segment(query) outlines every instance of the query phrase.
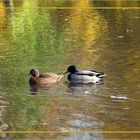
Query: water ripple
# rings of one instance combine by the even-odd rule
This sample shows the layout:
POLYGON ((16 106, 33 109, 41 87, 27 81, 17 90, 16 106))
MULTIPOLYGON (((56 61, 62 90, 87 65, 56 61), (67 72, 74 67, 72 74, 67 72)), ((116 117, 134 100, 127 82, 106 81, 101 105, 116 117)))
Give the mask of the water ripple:
POLYGON ((73 126, 80 127, 93 127, 104 126, 104 123, 102 122, 96 122, 90 121, 86 122, 81 120, 72 120, 74 121, 69 121, 68 124, 73 126))

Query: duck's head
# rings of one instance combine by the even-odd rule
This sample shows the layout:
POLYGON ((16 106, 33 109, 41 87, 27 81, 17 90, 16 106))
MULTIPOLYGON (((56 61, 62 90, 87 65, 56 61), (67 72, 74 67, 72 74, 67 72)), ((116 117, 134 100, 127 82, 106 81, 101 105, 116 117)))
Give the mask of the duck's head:
POLYGON ((67 69, 67 71, 63 74, 67 73, 71 73, 72 74, 76 72, 77 72, 76 66, 74 65, 70 65, 67 69))
POLYGON ((32 75, 34 77, 39 77, 39 75, 40 75, 38 70, 36 69, 31 69, 30 71, 30 75, 32 75))

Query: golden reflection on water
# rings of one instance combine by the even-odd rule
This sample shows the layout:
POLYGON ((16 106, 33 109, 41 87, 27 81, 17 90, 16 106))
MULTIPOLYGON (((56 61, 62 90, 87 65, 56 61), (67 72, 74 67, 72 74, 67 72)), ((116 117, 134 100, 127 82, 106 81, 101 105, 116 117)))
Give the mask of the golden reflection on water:
POLYGON ((86 0, 88 1, 75 1, 72 3, 72 7, 75 7, 75 9, 71 10, 68 19, 68 23, 66 27, 66 30, 69 29, 66 36, 67 36, 68 39, 70 35, 74 41, 70 40, 71 45, 73 45, 73 47, 71 48, 80 48, 78 49, 74 49, 75 51, 75 52, 72 50, 73 51, 69 53, 73 53, 74 52, 73 56, 74 55, 77 55, 77 59, 79 59, 79 64, 86 66, 89 62, 91 59, 93 64, 95 63, 99 56, 96 55, 95 57, 94 52, 95 51, 97 50, 94 47, 95 42, 96 44, 96 40, 100 35, 99 30, 102 30, 102 32, 107 32, 107 25, 105 19, 94 9, 92 9, 88 8, 94 5, 92 4, 91 6, 90 0, 86 0), (79 52, 83 54, 80 56, 79 57, 79 52), (103 24, 101 22, 102 20, 103 24), (79 44, 76 43, 79 42, 79 44), (85 8, 82 8, 83 7, 85 8), (81 42, 83 43, 80 43, 81 42), (86 59, 87 58, 89 59, 86 59))
POLYGON ((140 58, 139 54, 140 50, 138 48, 135 53, 134 51, 134 54, 128 58, 128 61, 131 62, 132 60, 132 58, 135 63, 132 63, 132 68, 127 71, 126 70, 125 76, 124 76, 126 80, 129 84, 129 87, 131 87, 132 94, 134 91, 134 95, 137 88, 138 90, 140 87, 140 81, 139 83, 140 75, 140 63, 139 65, 140 58))
MULTIPOLYGON (((7 16, 5 6, 3 2, 1 0, 0 3, 0 31, 3 32, 4 31, 3 28, 5 28, 7 23, 6 20, 7 22, 7 16)), ((0 33, 0 35, 1 35, 1 34, 0 33)))
MULTIPOLYGON (((69 11, 69 16, 65 26, 66 35, 65 38, 66 40, 70 38, 70 40, 66 41, 66 48, 70 48, 72 44, 72 49, 65 49, 71 52, 68 53, 71 55, 76 55, 79 61, 79 65, 82 65, 81 64, 86 67, 87 65, 90 66, 89 62, 92 62, 92 65, 94 65, 99 57, 100 57, 100 52, 98 55, 94 53, 98 50, 95 48, 95 44, 97 40, 101 35, 100 31, 105 32, 107 32, 108 29, 107 22, 103 16, 97 12, 97 10, 89 8, 93 6, 93 3, 91 6, 91 2, 90 0, 84 1, 76 1, 78 0, 74 1, 73 2, 71 6, 76 8, 74 9, 69 11)), ((36 26, 36 21, 34 15, 33 17, 33 13, 36 13, 35 17, 38 13, 38 9, 34 8, 33 10, 32 7, 35 7, 39 5, 39 1, 34 1, 31 5, 30 1, 25 0, 22 4, 22 8, 18 9, 16 9, 17 15, 12 17, 11 19, 12 29, 13 38, 16 40, 18 36, 23 36, 23 38, 25 33, 26 35, 26 30, 27 30, 31 31, 32 35, 30 36, 35 36, 34 33, 34 28, 32 27, 36 26)), ((76 62, 73 60, 69 60, 69 58, 67 58, 68 63, 69 62, 74 63, 76 62)), ((47 14, 46 17, 48 16, 47 14)))
POLYGON ((94 18, 94 23, 92 22, 93 20, 91 16, 91 18, 87 17, 87 14, 89 17, 91 13, 91 9, 89 9, 90 6, 89 1, 75 1, 72 6, 76 8, 70 12, 69 27, 72 32, 71 34, 75 37, 79 38, 84 39, 84 43, 83 46, 80 47, 85 48, 90 48, 92 43, 93 43, 96 38, 96 33, 94 27, 94 26, 96 27, 98 19, 99 18, 96 11, 94 12, 97 14, 93 15, 94 16, 96 15, 96 17, 92 17, 94 18), (84 7, 85 5, 85 8, 84 9, 80 7, 84 7))

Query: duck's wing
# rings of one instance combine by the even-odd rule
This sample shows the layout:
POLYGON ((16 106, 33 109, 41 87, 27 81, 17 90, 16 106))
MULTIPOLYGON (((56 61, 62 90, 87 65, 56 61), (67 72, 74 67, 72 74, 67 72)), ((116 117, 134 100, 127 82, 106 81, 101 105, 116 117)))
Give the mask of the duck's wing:
POLYGON ((94 72, 97 77, 102 78, 107 74, 104 74, 104 72, 98 72, 94 70, 90 70, 93 72, 94 72))
POLYGON ((78 71, 74 74, 81 75, 85 75, 92 76, 96 76, 100 78, 104 77, 105 74, 102 72, 98 72, 94 70, 80 70, 78 71))
POLYGON ((40 75, 41 80, 43 78, 44 78, 48 80, 49 82, 49 80, 52 81, 58 81, 59 82, 64 75, 60 75, 53 73, 44 73, 40 75))
POLYGON ((74 74, 80 75, 84 75, 93 76, 97 74, 97 73, 94 72, 90 70, 80 70, 78 71, 74 74))
POLYGON ((44 74, 40 74, 40 78, 47 78, 58 77, 58 75, 54 73, 42 73, 44 74))

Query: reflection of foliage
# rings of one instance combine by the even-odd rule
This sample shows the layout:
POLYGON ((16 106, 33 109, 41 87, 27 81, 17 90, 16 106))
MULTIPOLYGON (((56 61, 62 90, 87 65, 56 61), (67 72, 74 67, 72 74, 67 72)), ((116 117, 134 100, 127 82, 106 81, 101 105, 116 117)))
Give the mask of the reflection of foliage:
POLYGON ((52 36, 52 25, 50 21, 48 13, 44 13, 45 15, 46 16, 42 15, 41 11, 36 13, 35 11, 33 14, 33 11, 25 10, 26 11, 22 11, 19 17, 16 17, 16 21, 13 21, 13 35, 15 38, 15 42, 18 50, 18 48, 19 48, 21 55, 28 56, 28 55, 33 56, 36 54, 34 53, 38 53, 42 51, 42 50, 47 51, 46 48, 47 50, 46 46, 47 42, 49 42, 48 44, 54 41, 50 39, 52 36), (22 12, 24 16, 21 16, 22 12), (20 46, 24 46, 25 47, 20 47, 20 46), (32 55, 33 53, 34 55, 32 55))
POLYGON ((51 19, 47 10, 40 10, 36 9, 35 11, 33 10, 25 9, 23 10, 19 9, 15 9, 17 10, 15 15, 11 18, 12 25, 11 30, 12 34, 10 36, 10 34, 6 37, 9 43, 8 45, 6 41, 5 44, 2 44, 6 46, 7 50, 12 50, 5 57, 4 63, 2 64, 4 68, 6 64, 7 65, 10 66, 10 65, 14 66, 15 65, 19 67, 25 66, 28 67, 32 65, 33 66, 41 65, 42 67, 42 63, 47 66, 47 65, 50 61, 47 60, 53 58, 47 58, 55 55, 58 59, 56 59, 57 62, 62 60, 61 58, 57 57, 58 54, 60 56, 63 52, 63 41, 58 37, 61 36, 61 32, 59 29, 59 36, 56 29, 56 27, 51 20, 51 19), (43 55, 44 57, 41 56, 43 55))
POLYGON ((5 99, 11 104, 7 109, 7 115, 5 119, 8 124, 15 130, 31 130, 39 128, 42 124, 41 123, 42 116, 47 116, 47 112, 43 112, 45 111, 48 103, 48 99, 39 97, 35 97, 27 96, 26 92, 29 92, 28 79, 27 75, 29 71, 29 67, 36 66, 34 67, 41 66, 47 66, 51 68, 51 62, 60 63, 61 58, 53 59, 55 58, 50 56, 57 56, 61 53, 61 48, 57 45, 59 39, 56 32, 55 28, 49 16, 48 11, 44 10, 37 10, 37 11, 26 9, 20 9, 16 8, 11 19, 11 26, 8 33, 3 37, 5 40, 1 49, 1 54, 5 56, 0 58, 2 67, 0 76, 1 80, 0 82, 1 90, 4 91, 6 90, 6 94, 7 98, 5 99), (48 60, 52 59, 53 61, 48 60))
POLYGON ((33 96, 21 95, 13 94, 8 97, 10 101, 10 106, 12 106, 12 110, 11 107, 9 107, 7 109, 9 116, 6 117, 8 123, 12 122, 11 125, 15 130, 33 130, 39 128, 42 124, 41 125, 42 114, 46 116, 47 116, 47 112, 43 112, 45 111, 41 110, 42 106, 43 106, 47 107, 48 103, 48 99, 46 98, 42 98, 38 96, 33 96), (13 113, 14 112, 16 113, 13 113), (10 116, 10 119, 9 117, 10 116))

